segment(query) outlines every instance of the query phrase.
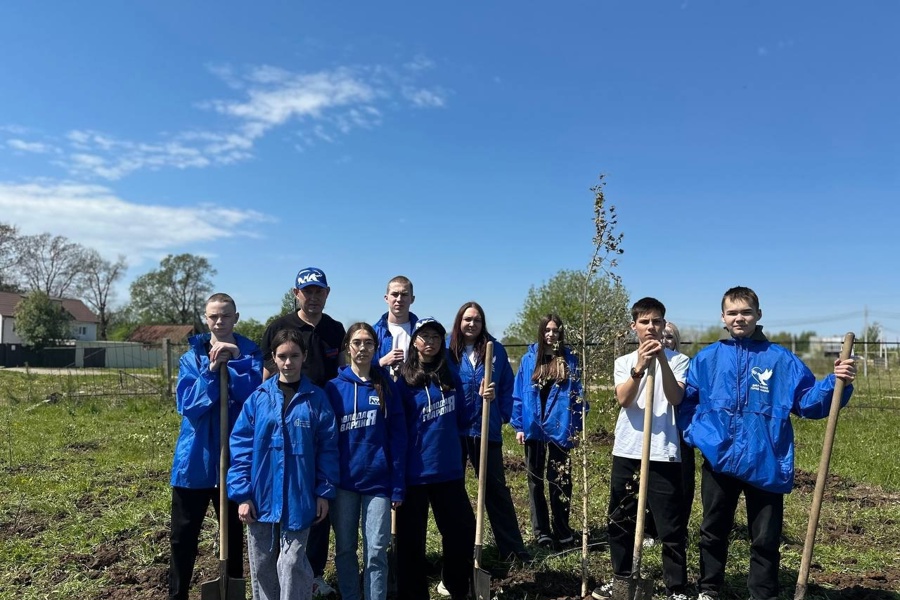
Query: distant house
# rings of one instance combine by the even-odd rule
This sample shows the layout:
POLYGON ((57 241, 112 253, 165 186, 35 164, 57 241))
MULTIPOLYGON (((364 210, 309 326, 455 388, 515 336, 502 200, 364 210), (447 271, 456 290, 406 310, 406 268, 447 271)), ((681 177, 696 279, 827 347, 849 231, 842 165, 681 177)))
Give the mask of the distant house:
MULTIPOLYGON (((71 339, 79 341, 95 341, 97 337, 97 330, 99 323, 99 319, 81 300, 65 298, 51 298, 55 302, 61 303, 62 308, 71 316, 71 339)), ((15 328, 15 314, 16 306, 25 298, 25 294, 6 292, 0 292, 0 343, 7 343, 20 344, 24 342, 17 334, 15 328)))
POLYGON ((143 325, 137 327, 126 339, 125 341, 141 343, 147 345, 156 345, 161 343, 163 339, 169 339, 170 342, 176 344, 182 344, 187 342, 188 338, 198 332, 197 328, 192 325, 143 325))

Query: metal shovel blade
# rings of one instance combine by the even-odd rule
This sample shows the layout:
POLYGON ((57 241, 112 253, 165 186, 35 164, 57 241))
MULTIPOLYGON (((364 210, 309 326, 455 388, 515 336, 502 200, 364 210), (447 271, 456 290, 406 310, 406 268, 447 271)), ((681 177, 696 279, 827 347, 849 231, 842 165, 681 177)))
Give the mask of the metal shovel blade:
POLYGON ((227 575, 225 562, 220 561, 220 575, 218 579, 208 581, 201 584, 201 600, 245 600, 245 579, 232 578, 227 575))
POLYGON ((638 576, 629 579, 628 586, 628 600, 653 600, 654 584, 652 580, 646 579, 638 576))
POLYGON ((481 568, 480 562, 481 547, 476 547, 475 558, 475 565, 473 571, 474 600, 490 600, 491 596, 491 573, 481 568))

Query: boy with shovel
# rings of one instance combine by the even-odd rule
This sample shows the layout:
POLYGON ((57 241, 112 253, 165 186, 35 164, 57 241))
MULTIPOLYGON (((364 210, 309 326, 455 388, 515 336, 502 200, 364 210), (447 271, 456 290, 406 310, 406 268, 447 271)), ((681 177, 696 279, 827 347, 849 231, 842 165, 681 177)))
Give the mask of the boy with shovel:
POLYGON ((208 297, 205 313, 210 332, 190 337, 190 348, 180 359, 176 398, 178 412, 183 418, 175 449, 171 477, 172 495, 170 544, 169 599, 186 600, 197 554, 199 536, 208 506, 212 502, 220 519, 227 518, 231 534, 228 538, 228 577, 241 579, 243 572, 243 536, 236 503, 228 502, 227 509, 219 506, 220 409, 220 378, 223 371, 227 371, 228 432, 232 429, 244 402, 262 381, 262 354, 254 342, 233 332, 239 317, 234 300, 228 294, 218 293, 208 297))
POLYGON ((593 591, 591 596, 597 600, 632 600, 635 593, 632 583, 639 581, 640 573, 634 573, 635 563, 632 549, 641 545, 635 545, 637 509, 635 498, 645 440, 649 440, 649 461, 646 505, 650 508, 656 521, 658 539, 662 546, 663 578, 669 600, 686 600, 686 538, 682 512, 682 491, 680 441, 675 422, 675 407, 682 402, 689 359, 684 355, 666 348, 661 341, 666 322, 664 305, 654 298, 646 297, 637 301, 631 308, 632 320, 631 326, 639 343, 637 350, 616 359, 614 369, 615 393, 620 409, 615 431, 608 517, 608 533, 611 559, 614 578, 593 591), (652 402, 647 403, 648 380, 652 380, 652 402), (649 404, 653 415, 645 422, 645 408, 649 404), (650 434, 645 436, 644 425, 651 422, 650 434))
MULTIPOLYGON (((748 584, 751 600, 776 600, 779 594, 780 543, 783 523, 783 496, 792 490, 794 471, 794 444, 790 413, 806 418, 823 418, 828 415, 837 377, 850 385, 856 373, 853 359, 834 361, 834 372, 818 382, 807 366, 789 350, 768 341, 758 323, 762 316, 757 294, 748 287, 733 287, 725 292, 722 301, 722 319, 729 336, 699 351, 691 362, 684 401, 679 408, 679 423, 683 428, 685 441, 700 450, 704 458, 701 477, 701 496, 703 511, 699 545, 700 557, 699 600, 715 600, 724 582, 729 537, 741 492, 745 496, 748 527, 751 539, 748 584)), ((849 401, 853 386, 847 385, 841 398, 842 406, 849 401)))

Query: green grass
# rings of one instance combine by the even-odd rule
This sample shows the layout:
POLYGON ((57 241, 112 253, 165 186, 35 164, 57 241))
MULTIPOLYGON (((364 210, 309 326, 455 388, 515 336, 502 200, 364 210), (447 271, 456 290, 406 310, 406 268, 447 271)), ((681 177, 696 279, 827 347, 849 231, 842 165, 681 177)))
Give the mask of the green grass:
MULTIPOLYGON (((179 421, 172 402, 153 397, 107 398, 62 397, 50 404, 41 401, 60 387, 59 378, 0 371, 0 599, 158 598, 163 596, 168 557, 169 469, 179 421)), ((896 578, 900 572, 900 463, 893 454, 900 418, 894 391, 885 391, 883 377, 878 384, 862 381, 850 406, 841 413, 814 559, 809 598, 851 598, 850 588, 890 590, 899 598, 900 586, 891 580, 877 588, 877 576, 896 578)), ((795 420, 799 489, 787 496, 782 568, 783 598, 792 598, 826 421, 795 420)), ((514 570, 494 583, 499 600, 575 595, 580 588, 581 558, 577 551, 560 553, 535 550, 539 558, 532 569, 514 570)), ((581 529, 581 452, 586 452, 589 462, 589 526, 594 541, 601 542, 605 534, 611 447, 595 434, 586 448, 574 452, 575 482, 572 524, 581 529)), ((510 469, 507 474, 525 541, 530 543, 530 526, 522 452, 507 427, 504 449, 510 469)), ((739 509, 723 600, 744 599, 749 546, 742 536, 747 524, 739 509)), ((590 432, 612 431, 616 413, 610 392, 593 399, 587 425, 590 432)), ((215 577, 215 527, 211 519, 202 536, 198 580, 215 577)), ((609 576, 609 557, 600 544, 587 556, 591 581, 609 576)), ((691 522, 688 559, 691 578, 697 575, 696 543, 700 516, 699 487, 691 522)), ((645 553, 646 574, 660 583, 660 555, 658 546, 645 553)), ((433 559, 440 556, 440 537, 432 526, 427 545, 433 559)), ((486 559, 496 560, 489 525, 486 529, 486 559)), ((476 487, 470 471, 468 486, 474 501, 476 487)))

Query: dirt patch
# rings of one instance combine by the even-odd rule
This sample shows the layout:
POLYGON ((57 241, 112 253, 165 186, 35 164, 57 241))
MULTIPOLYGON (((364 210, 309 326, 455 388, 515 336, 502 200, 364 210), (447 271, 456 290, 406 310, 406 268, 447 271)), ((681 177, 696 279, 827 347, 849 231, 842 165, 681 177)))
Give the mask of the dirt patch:
POLYGON ((47 529, 47 525, 32 514, 23 512, 10 521, 0 523, 0 539, 5 539, 14 537, 27 538, 33 538, 38 536, 47 529))
POLYGON ((71 442, 65 445, 65 449, 78 452, 88 452, 100 450, 100 443, 96 441, 77 441, 75 442, 71 442))
POLYGON ((507 474, 507 478, 509 473, 524 473, 526 470, 525 464, 523 456, 517 456, 503 455, 503 461, 504 469, 507 474))
POLYGON ((615 437, 613 433, 601 428, 600 430, 591 432, 587 434, 587 443, 591 446, 597 445, 610 447, 613 445, 615 437))

